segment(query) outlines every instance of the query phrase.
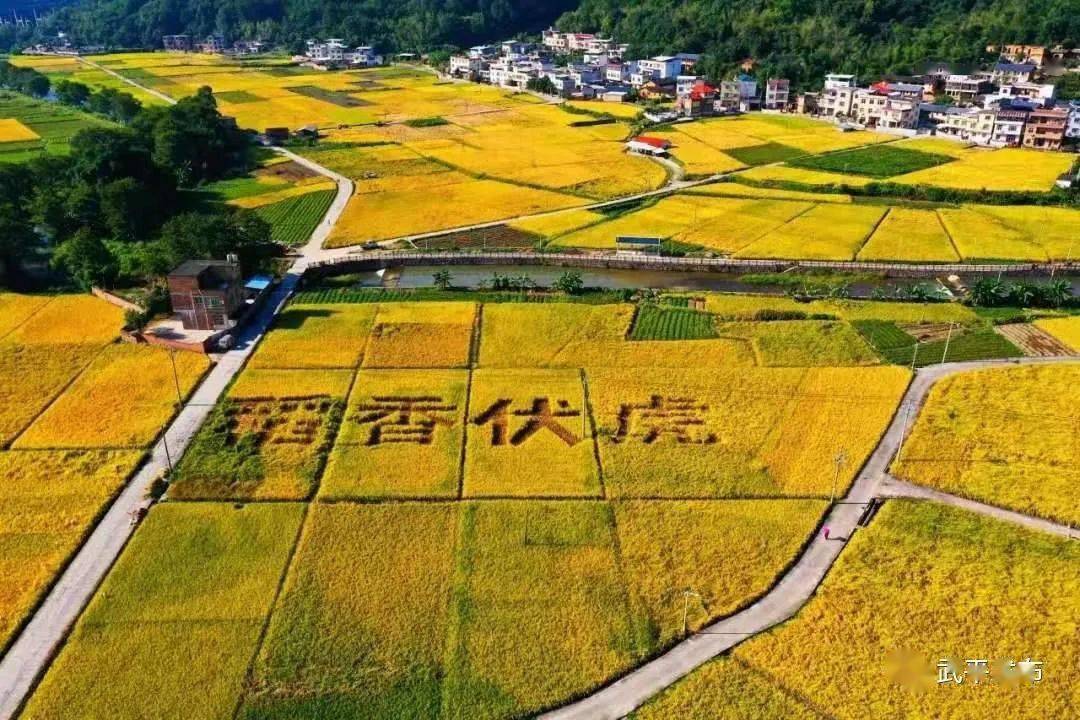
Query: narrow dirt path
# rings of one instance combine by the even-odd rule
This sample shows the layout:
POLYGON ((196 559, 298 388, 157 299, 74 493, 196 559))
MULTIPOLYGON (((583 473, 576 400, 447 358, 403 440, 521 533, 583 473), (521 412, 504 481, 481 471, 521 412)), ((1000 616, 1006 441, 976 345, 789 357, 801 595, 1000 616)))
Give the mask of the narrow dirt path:
MULTIPOLYGON (((943 378, 962 372, 998 366, 1063 362, 1076 362, 1075 358, 1024 358, 1018 360, 969 362, 938 365, 922 369, 916 374, 904 396, 891 423, 845 497, 832 508, 825 522, 832 534, 828 541, 820 533, 812 540, 793 566, 767 594, 747 609, 712 624, 677 645, 663 655, 586 698, 540 716, 545 720, 618 720, 704 663, 749 638, 793 617, 811 597, 847 543, 868 503, 879 496, 888 479, 888 468, 932 387, 943 378)), ((1015 522, 1018 514, 984 506, 980 509, 967 507, 1015 522)), ((956 498, 948 500, 949 504, 964 506, 971 502, 956 498)), ((1045 529, 1041 520, 1035 523, 1025 522, 1030 528, 1045 529)))

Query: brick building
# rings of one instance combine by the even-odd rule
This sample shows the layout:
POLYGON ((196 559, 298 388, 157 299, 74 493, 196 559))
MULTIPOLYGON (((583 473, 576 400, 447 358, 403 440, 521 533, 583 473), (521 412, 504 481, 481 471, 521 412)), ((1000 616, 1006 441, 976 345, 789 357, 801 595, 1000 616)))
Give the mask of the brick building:
POLYGON ((231 261, 209 260, 188 260, 169 273, 167 279, 173 310, 181 318, 184 329, 218 331, 227 329, 235 325, 233 317, 244 304, 244 286, 239 265, 231 261))

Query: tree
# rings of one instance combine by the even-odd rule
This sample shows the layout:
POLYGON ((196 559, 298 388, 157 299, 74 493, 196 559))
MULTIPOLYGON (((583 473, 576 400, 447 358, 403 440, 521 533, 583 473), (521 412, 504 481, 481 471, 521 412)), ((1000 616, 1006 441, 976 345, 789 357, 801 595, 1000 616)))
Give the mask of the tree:
POLYGON ((973 305, 984 307, 994 307, 1002 304, 1008 295, 1008 290, 1002 281, 993 277, 987 277, 976 281, 972 286, 970 292, 970 300, 973 305))
POLYGON ((223 259, 229 254, 236 253, 245 267, 250 268, 259 250, 271 243, 269 225, 251 210, 232 210, 213 214, 192 212, 179 214, 171 218, 163 225, 155 259, 166 262, 170 267, 190 258, 210 258, 223 259))
POLYGON ((433 280, 435 287, 441 290, 449 290, 452 286, 452 274, 447 270, 443 269, 438 271, 433 274, 433 280))
POLYGON ((83 229, 78 231, 70 238, 61 243, 53 255, 52 260, 53 265, 66 271, 81 288, 88 289, 94 286, 111 286, 117 275, 117 265, 114 258, 100 238, 88 229, 83 229))
POLYGON ((556 95, 558 92, 551 78, 547 76, 537 78, 531 78, 527 81, 526 86, 528 90, 548 95, 556 95))
POLYGON ((58 101, 64 104, 80 107, 86 104, 91 94, 90 89, 85 85, 78 82, 66 80, 61 80, 54 86, 54 91, 58 101))
POLYGON ((0 281, 13 287, 17 287, 21 279, 21 272, 23 265, 39 242, 28 220, 27 213, 15 203, 5 199, 0 199, 0 281))
POLYGON ((570 295, 579 294, 584 288, 584 283, 581 272, 574 270, 564 271, 551 286, 558 291, 570 295))

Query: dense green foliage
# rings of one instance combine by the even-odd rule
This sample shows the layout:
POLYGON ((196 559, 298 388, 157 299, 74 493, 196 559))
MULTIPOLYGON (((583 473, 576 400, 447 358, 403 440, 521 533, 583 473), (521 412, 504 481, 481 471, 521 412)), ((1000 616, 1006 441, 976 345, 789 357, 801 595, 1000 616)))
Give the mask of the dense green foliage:
POLYGON ((822 171, 862 175, 874 177, 890 177, 913 172, 953 161, 952 157, 886 145, 877 145, 848 151, 831 153, 815 156, 807 156, 789 161, 789 165, 822 171))
POLYGON ((53 36, 61 28, 80 42, 97 42, 120 47, 160 47, 161 35, 184 32, 199 36, 221 32, 231 39, 257 37, 298 49, 310 37, 340 37, 357 44, 372 43, 386 50, 430 50, 446 44, 463 46, 541 29, 563 12, 575 6, 573 0, 457 0, 446 2, 431 0, 368 0, 358 3, 317 0, 186 0, 182 2, 162 2, 158 0, 88 0, 58 11, 40 25, 39 34, 53 36))
MULTIPOLYGON (((14 287, 26 284, 24 268, 42 250, 51 251, 51 263, 81 286, 112 285, 118 281, 137 281, 166 272, 174 265, 191 257, 221 257, 236 251, 247 261, 270 239, 270 227, 253 212, 218 206, 207 212, 188 212, 183 190, 249 168, 253 160, 249 136, 221 117, 209 88, 168 107, 140 108, 135 101, 126 127, 91 121, 67 139, 66 155, 41 155, 0 168, 0 236, 0 278, 14 287)), ((74 83, 66 83, 57 98, 80 110, 90 110, 95 98, 103 98, 107 108, 129 106, 119 93, 92 93, 74 83)), ((45 76, 18 71, 0 60, 0 85, 39 96, 39 80, 50 86, 45 76)), ((90 117, 75 111, 66 111, 74 117, 90 117)))
POLYGON ((634 56, 676 51, 704 52, 704 69, 711 75, 722 76, 732 72, 740 61, 751 57, 759 64, 756 73, 763 77, 787 76, 802 85, 819 85, 825 72, 854 72, 869 78, 888 72, 913 72, 929 59, 963 63, 982 60, 987 43, 1012 42, 1080 44, 1080 15, 1074 0, 805 0, 584 0, 578 9, 561 17, 557 25, 566 30, 600 31, 630 43, 634 56))

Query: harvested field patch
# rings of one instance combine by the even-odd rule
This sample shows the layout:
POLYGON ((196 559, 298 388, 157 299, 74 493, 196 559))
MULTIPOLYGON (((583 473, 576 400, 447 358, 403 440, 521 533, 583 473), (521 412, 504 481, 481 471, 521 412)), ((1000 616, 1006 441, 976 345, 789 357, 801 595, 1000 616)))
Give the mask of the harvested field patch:
POLYGON ((1010 342, 1021 350, 1026 356, 1035 357, 1046 357, 1076 354, 1078 352, 1059 340, 1052 334, 1036 324, 1024 323, 1011 323, 994 326, 995 331, 1002 335, 1010 342))
POLYGON ((346 108, 369 106, 373 103, 345 92, 331 90, 321 87, 309 85, 285 87, 285 89, 293 93, 346 108))
POLYGON ((450 233, 434 237, 417 240, 412 243, 423 250, 493 249, 531 249, 536 245, 538 238, 535 234, 507 225, 497 226, 450 233))

